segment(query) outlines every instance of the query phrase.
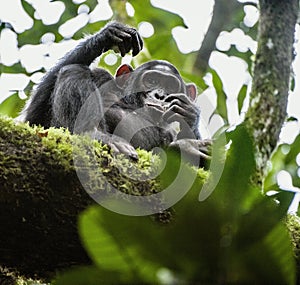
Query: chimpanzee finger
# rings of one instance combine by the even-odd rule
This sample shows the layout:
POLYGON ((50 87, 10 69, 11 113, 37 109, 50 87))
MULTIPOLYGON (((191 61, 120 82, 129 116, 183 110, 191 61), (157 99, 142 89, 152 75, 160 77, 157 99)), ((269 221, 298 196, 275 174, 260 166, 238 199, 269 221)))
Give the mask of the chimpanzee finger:
POLYGON ((191 112, 194 108, 195 110, 195 106, 191 104, 187 104, 186 102, 182 101, 177 98, 176 98, 170 103, 169 108, 170 108, 174 106, 177 106, 187 111, 184 113, 191 112))
POLYGON ((126 40, 131 38, 131 34, 125 31, 120 30, 116 30, 115 32, 115 36, 116 36, 123 40, 126 40))
POLYGON ((199 110, 197 106, 191 102, 190 101, 186 102, 182 100, 180 100, 176 97, 174 97, 175 99, 170 103, 169 108, 170 108, 174 107, 176 112, 180 112, 182 115, 188 117, 186 118, 190 118, 197 117, 199 113, 199 110), (178 107, 176 110, 176 106, 178 107))
POLYGON ((202 152, 203 151, 198 151, 200 157, 206 160, 211 160, 211 156, 207 154, 202 152))
POLYGON ((122 141, 118 141, 116 140, 109 145, 115 154, 119 154, 121 153, 135 160, 139 159, 136 151, 133 146, 132 146, 128 143, 126 143, 122 141))
POLYGON ((169 146, 170 149, 174 149, 175 150, 180 151, 184 158, 192 164, 195 165, 199 166, 203 164, 203 162, 208 161, 212 158, 211 157, 197 148, 195 145, 190 143, 190 140, 182 139, 171 143, 169 146))
POLYGON ((193 140, 189 140, 190 144, 192 145, 200 151, 203 155, 204 158, 205 154, 207 157, 210 157, 211 153, 212 140, 195 140, 191 139, 193 140))
POLYGON ((183 108, 177 105, 173 105, 163 114, 162 118, 168 122, 169 123, 176 121, 181 122, 185 119, 184 118, 188 117, 188 115, 187 111, 183 108))
POLYGON ((165 112, 162 117, 163 120, 170 124, 170 123, 175 122, 179 122, 181 127, 181 129, 190 134, 194 133, 195 130, 197 126, 197 123, 198 119, 196 113, 190 112, 184 108, 181 107, 177 105, 174 105, 165 112))
MULTIPOLYGON (((117 47, 122 56, 124 56, 126 53, 126 51, 123 40, 122 39, 115 35, 111 35, 111 39, 117 47)), ((107 48, 102 51, 106 51, 110 49, 111 48, 107 48)))
POLYGON ((127 51, 124 41, 120 41, 118 44, 118 46, 121 56, 124 57, 128 51, 127 51))
POLYGON ((177 122, 182 123, 184 121, 184 117, 182 115, 175 113, 170 114, 172 115, 167 116, 167 117, 163 115, 163 120, 164 120, 168 123, 177 122))
POLYGON ((192 104, 192 102, 188 97, 186 94, 180 93, 178 94, 171 94, 166 97, 164 101, 167 102, 171 102, 177 99, 187 104, 192 104))
POLYGON ((132 55, 134 56, 138 54, 142 48, 143 47, 143 43, 142 39, 136 29, 132 28, 126 28, 126 30, 124 31, 118 31, 118 37, 123 38, 124 38, 124 43, 126 48, 126 52, 129 52, 132 48, 132 55))
POLYGON ((132 41, 131 36, 130 34, 124 31, 120 30, 114 30, 112 33, 111 38, 113 42, 117 45, 122 57, 125 56, 126 53, 130 51, 132 45, 131 42, 132 41))
POLYGON ((143 46, 143 42, 141 37, 137 31, 135 31, 135 32, 132 36, 132 55, 135 56, 142 50, 143 46))
POLYGON ((121 40, 123 43, 125 47, 126 52, 129 52, 131 50, 132 46, 132 35, 126 31, 120 31, 120 30, 116 32, 116 36, 121 39, 121 40))
POLYGON ((135 28, 129 28, 129 26, 126 30, 126 33, 130 34, 131 38, 131 42, 132 54, 134 56, 138 54, 142 49, 143 47, 143 41, 141 37, 135 28))
POLYGON ((202 146, 203 147, 199 147, 199 151, 204 154, 208 156, 212 153, 211 152, 208 147, 202 146))

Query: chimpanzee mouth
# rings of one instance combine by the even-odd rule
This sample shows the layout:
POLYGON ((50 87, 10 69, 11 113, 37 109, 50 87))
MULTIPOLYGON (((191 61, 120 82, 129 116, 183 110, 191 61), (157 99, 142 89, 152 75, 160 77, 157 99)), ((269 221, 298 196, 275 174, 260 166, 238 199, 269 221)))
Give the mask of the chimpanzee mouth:
POLYGON ((165 111, 167 108, 167 107, 162 105, 162 104, 151 102, 145 102, 145 105, 149 107, 157 109, 161 111, 165 111))
POLYGON ((154 90, 146 93, 145 104, 146 106, 158 109, 158 110, 163 111, 167 110, 167 107, 168 109, 170 103, 169 102, 165 102, 164 100, 166 96, 165 94, 161 94, 163 93, 159 91, 161 90, 154 90))

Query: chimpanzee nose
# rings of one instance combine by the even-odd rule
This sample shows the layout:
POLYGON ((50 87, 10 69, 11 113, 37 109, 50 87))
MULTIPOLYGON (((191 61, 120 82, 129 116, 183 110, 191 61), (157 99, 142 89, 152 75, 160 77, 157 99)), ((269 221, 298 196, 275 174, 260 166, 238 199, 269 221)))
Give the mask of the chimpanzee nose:
MULTIPOLYGON (((158 96, 163 96, 163 97, 167 94, 172 94, 180 92, 181 83, 177 77, 175 75, 161 71, 151 70, 150 71, 146 71, 142 76, 142 82, 145 88, 150 90, 157 89, 162 89, 164 90, 163 95, 160 91, 157 95, 158 96)), ((162 99, 164 98, 159 98, 162 99)))
POLYGON ((163 100, 165 99, 167 94, 163 91, 165 90, 160 89, 156 89, 158 90, 155 90, 154 97, 159 100, 163 100))

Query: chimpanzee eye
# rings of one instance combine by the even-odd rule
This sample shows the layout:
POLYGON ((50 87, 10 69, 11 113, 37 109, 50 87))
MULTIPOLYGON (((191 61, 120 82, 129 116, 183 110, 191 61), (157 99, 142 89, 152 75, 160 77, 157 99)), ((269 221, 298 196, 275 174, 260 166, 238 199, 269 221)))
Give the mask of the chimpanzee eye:
POLYGON ((165 87, 168 93, 171 94, 178 93, 180 90, 180 84, 179 80, 178 80, 175 78, 171 77, 167 79, 165 83, 165 87))
POLYGON ((147 83, 151 85, 154 85, 158 83, 157 79, 153 78, 148 78, 147 83))
POLYGON ((174 75, 159 71, 154 70, 153 72, 152 70, 144 73, 142 77, 142 84, 143 82, 145 88, 152 90, 155 89, 160 88, 164 90, 165 94, 172 94, 179 93, 179 92, 181 88, 181 83, 179 79, 174 75))
POLYGON ((148 75, 150 76, 146 76, 144 79, 144 82, 147 87, 153 87, 158 86, 160 82, 159 80, 160 79, 156 77, 158 76, 148 75))

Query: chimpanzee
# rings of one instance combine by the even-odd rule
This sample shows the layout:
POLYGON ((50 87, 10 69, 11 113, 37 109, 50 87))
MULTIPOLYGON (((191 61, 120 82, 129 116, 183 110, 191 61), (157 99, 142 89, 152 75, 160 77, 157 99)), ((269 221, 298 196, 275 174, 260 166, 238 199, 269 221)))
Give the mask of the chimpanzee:
POLYGON ((196 88, 194 84, 185 84, 176 68, 170 62, 158 60, 149 61, 135 69, 128 65, 123 65, 118 69, 115 79, 108 71, 99 68, 91 70, 89 66, 94 60, 104 52, 117 47, 122 57, 131 50, 133 56, 137 55, 143 47, 143 42, 139 34, 135 29, 116 22, 111 22, 97 33, 79 44, 76 48, 67 53, 44 77, 24 109, 23 114, 25 120, 32 124, 41 125, 47 128, 51 126, 68 128, 72 132, 91 132, 95 138, 110 146, 114 151, 123 153, 133 158, 137 158, 135 148, 139 147, 148 150, 158 147, 169 146, 178 147, 184 145, 187 152, 200 157, 206 157, 205 150, 206 142, 201 142, 198 128, 200 111, 193 101, 196 96, 196 88), (179 122, 179 130, 175 131, 171 123, 175 121, 179 122))

